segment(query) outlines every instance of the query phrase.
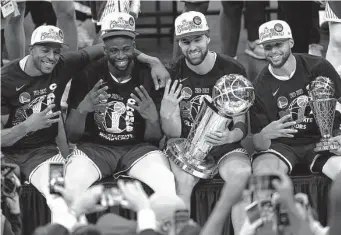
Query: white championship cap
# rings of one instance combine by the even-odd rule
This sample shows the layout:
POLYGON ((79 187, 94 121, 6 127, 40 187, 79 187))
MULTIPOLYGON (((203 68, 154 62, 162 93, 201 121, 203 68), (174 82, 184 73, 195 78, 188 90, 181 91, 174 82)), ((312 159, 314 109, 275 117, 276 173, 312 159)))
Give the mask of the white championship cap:
POLYGON ((116 36, 128 36, 134 38, 135 38, 137 34, 135 31, 135 21, 133 17, 130 14, 118 12, 114 12, 116 13, 111 13, 109 14, 103 19, 101 27, 102 34, 101 35, 102 39, 109 37, 116 36))
POLYGON ((197 35, 201 35, 205 34, 209 32, 209 29, 207 21, 205 17, 202 13, 194 11, 190 11, 182 14, 176 18, 175 23, 175 35, 176 39, 180 39, 188 36, 197 35))
POLYGON ((273 20, 262 24, 259 28, 259 44, 272 41, 279 40, 288 39, 292 38, 291 28, 290 27, 287 22, 280 20, 273 20))
POLYGON ((31 38, 31 45, 42 44, 49 43, 53 43, 61 45, 63 47, 69 47, 68 45, 64 44, 64 36, 63 32, 60 28, 50 25, 42 25, 44 26, 40 26, 33 31, 31 38))

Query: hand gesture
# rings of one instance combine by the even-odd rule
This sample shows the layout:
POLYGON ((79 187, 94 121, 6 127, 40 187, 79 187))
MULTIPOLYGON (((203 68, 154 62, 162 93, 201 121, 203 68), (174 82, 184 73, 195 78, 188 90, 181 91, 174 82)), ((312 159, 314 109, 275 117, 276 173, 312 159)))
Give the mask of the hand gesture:
POLYGON ((279 119, 280 120, 274 121, 272 122, 262 129, 261 133, 269 139, 276 139, 281 137, 285 137, 290 138, 294 137, 293 133, 297 133, 297 130, 292 128, 288 128, 296 124, 296 122, 294 121, 289 121, 291 117, 291 115, 286 115, 279 119))
POLYGON ((96 110, 102 110, 106 108, 107 106, 106 101, 110 96, 105 91, 109 88, 106 86, 100 88, 103 82, 103 80, 99 80, 94 86, 90 92, 86 95, 80 104, 79 103, 78 109, 80 113, 85 114, 93 112, 96 110))
POLYGON ((169 79, 167 82, 161 104, 160 115, 165 118, 168 119, 174 111, 178 108, 179 108, 179 102, 185 97, 181 96, 179 97, 182 88, 182 84, 180 84, 177 88, 178 83, 178 80, 175 80, 171 88, 171 84, 172 80, 169 79))
POLYGON ((242 227, 240 231, 240 235, 254 235, 256 232, 257 228, 259 228, 263 223, 263 218, 260 218, 255 221, 252 223, 251 224, 248 218, 246 218, 242 227))
POLYGON ((121 180, 118 181, 118 186, 122 193, 123 193, 124 197, 128 202, 129 208, 135 211, 136 212, 140 211, 144 209, 149 209, 150 207, 149 199, 147 195, 143 189, 141 184, 137 181, 133 182, 125 182, 121 180))
POLYGON ((280 197, 280 199, 279 197, 280 202, 285 203, 287 206, 289 202, 290 203, 293 203, 294 197, 293 183, 288 175, 284 173, 271 173, 271 174, 279 176, 280 180, 276 179, 272 180, 272 184, 275 189, 278 193, 280 197))
POLYGON ((151 64, 151 74, 155 87, 156 90, 160 90, 158 89, 161 88, 165 87, 165 85, 166 81, 170 79, 170 75, 169 73, 162 63, 161 63, 158 59, 156 63, 151 64))
POLYGON ((159 119, 157 110, 155 105, 152 99, 149 95, 145 89, 142 85, 138 88, 137 86, 135 89, 136 92, 139 97, 132 93, 130 96, 136 101, 137 105, 135 105, 128 103, 128 106, 138 111, 142 117, 146 120, 153 122, 157 121, 159 119))
POLYGON ((50 105, 46 108, 46 109, 39 113, 34 113, 28 117, 24 123, 25 123, 29 132, 33 132, 38 130, 43 129, 50 127, 53 123, 55 123, 59 122, 61 112, 59 111, 48 114, 55 106, 54 104, 50 105), (57 117, 59 118, 54 118, 57 117))
MULTIPOLYGON (((328 140, 329 143, 331 144, 335 143, 341 146, 341 135, 340 135, 333 137, 328 140)), ((336 155, 341 155, 341 148, 336 150, 332 150, 329 152, 331 152, 336 155)))
POLYGON ((233 143, 234 141, 233 134, 231 131, 227 130, 223 131, 220 131, 210 132, 205 135, 205 139, 207 143, 212 145, 214 146, 218 146, 229 143, 233 143))
POLYGON ((89 189, 82 193, 77 195, 75 194, 70 190, 56 185, 54 188, 56 192, 58 192, 61 194, 69 208, 73 209, 76 213, 77 217, 78 217, 84 214, 97 212, 106 210, 109 207, 98 204, 103 193, 104 189, 103 185, 96 185, 89 188, 89 189))

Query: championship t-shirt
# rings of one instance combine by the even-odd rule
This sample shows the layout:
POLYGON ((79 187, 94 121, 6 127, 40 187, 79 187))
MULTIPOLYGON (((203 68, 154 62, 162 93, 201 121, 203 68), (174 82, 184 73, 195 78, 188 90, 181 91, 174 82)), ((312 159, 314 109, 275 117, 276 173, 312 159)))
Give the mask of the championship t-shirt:
POLYGON ((169 69, 172 80, 178 80, 182 86, 181 94, 185 97, 180 103, 180 110, 182 130, 181 137, 185 139, 188 135, 202 104, 204 97, 212 97, 212 90, 215 84, 222 76, 232 74, 239 74, 246 77, 246 73, 244 67, 237 61, 227 56, 216 54, 216 61, 211 71, 203 75, 199 75, 188 67, 184 56, 181 56, 180 58, 169 65, 169 69))
MULTIPOLYGON (((251 125, 252 133, 259 133, 262 129, 273 121, 277 120, 286 115, 291 113, 293 120, 298 123, 293 127, 299 131, 294 134, 294 138, 278 138, 271 141, 278 142, 290 145, 299 145, 313 143, 317 142, 321 137, 320 132, 315 120, 312 110, 307 102, 308 94, 307 86, 318 76, 324 76, 329 78, 335 83, 335 97, 340 97, 341 93, 341 81, 339 76, 331 64, 323 58, 304 54, 294 54, 297 63, 295 72, 289 80, 280 80, 274 77, 269 70, 268 66, 264 68, 256 78, 253 83, 255 90, 256 99, 254 104, 251 108, 251 125)), ((339 122, 339 117, 336 117, 336 123, 339 122)), ((334 129, 339 127, 335 123, 334 129)))
MULTIPOLYGON (((92 63, 85 69, 72 81, 69 100, 70 108, 76 109, 80 103, 97 82, 102 79, 104 83, 102 86, 108 86, 107 92, 110 96, 106 102, 109 104, 105 111, 96 111, 88 114, 86 120, 85 129, 85 133, 80 141, 108 145, 112 145, 119 146, 127 144, 133 144, 144 141, 145 121, 137 111, 127 105, 128 103, 136 105, 136 101, 130 97, 131 92, 138 96, 133 88, 143 85, 151 97, 155 97, 154 85, 151 76, 151 72, 150 68, 136 60, 134 62, 134 68, 132 73, 132 77, 127 83, 119 83, 115 81, 109 71, 107 58, 103 58, 92 63)), ((160 102, 154 100, 155 103, 160 102)))
MULTIPOLYGON (((85 65, 89 63, 89 55, 83 50, 75 52, 62 53, 60 59, 51 74, 45 74, 40 76, 32 77, 26 74, 19 65, 20 59, 16 60, 4 66, 1 70, 1 115, 9 115, 8 121, 4 128, 10 128, 24 122, 31 114, 42 112, 49 104, 56 104, 55 108, 51 111, 55 112, 60 110, 60 103, 62 95, 68 82, 76 72, 82 69, 85 65)), ((3 147, 2 151, 7 152, 41 147, 45 145, 55 143, 55 138, 58 133, 58 124, 54 123, 51 127, 42 129, 28 134, 10 147, 3 147)))

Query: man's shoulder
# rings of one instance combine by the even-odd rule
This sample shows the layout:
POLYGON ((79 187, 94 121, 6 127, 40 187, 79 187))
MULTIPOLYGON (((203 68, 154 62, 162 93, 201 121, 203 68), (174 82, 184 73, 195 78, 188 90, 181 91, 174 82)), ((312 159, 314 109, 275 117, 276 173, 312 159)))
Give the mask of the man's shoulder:
POLYGON ((320 56, 316 56, 304 53, 294 53, 295 58, 297 59, 297 63, 303 65, 309 72, 317 68, 320 68, 320 66, 326 65, 328 64, 329 66, 329 62, 327 60, 320 56))
POLYGON ((258 74, 252 82, 252 83, 255 88, 261 86, 272 77, 274 76, 270 73, 268 66, 265 66, 258 74))
POLYGON ((7 78, 8 76, 9 75, 13 73, 18 72, 16 71, 20 68, 18 66, 20 59, 15 59, 17 60, 14 60, 5 65, 1 68, 1 79, 7 78))

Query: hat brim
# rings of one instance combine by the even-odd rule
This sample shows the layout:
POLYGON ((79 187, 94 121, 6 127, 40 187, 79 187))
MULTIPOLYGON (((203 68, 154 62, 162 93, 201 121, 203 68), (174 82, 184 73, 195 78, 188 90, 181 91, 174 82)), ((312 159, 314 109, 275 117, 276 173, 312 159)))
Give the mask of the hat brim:
POLYGON ((64 48, 69 49, 70 47, 70 46, 64 43, 59 43, 55 41, 45 41, 43 42, 38 42, 31 45, 31 46, 38 45, 53 44, 58 45, 62 48, 64 48))
POLYGON ((280 38, 267 40, 260 42, 260 41, 257 43, 258 45, 266 43, 276 42, 281 41, 279 42, 285 41, 293 38, 291 37, 287 37, 289 38, 280 38))
POLYGON ((105 33, 100 37, 103 39, 105 39, 110 37, 119 36, 127 36, 132 38, 135 39, 138 34, 138 33, 130 31, 118 30, 116 31, 109 31, 105 33))
POLYGON ((176 40, 178 40, 188 37, 193 36, 197 36, 204 35, 209 33, 209 30, 204 30, 206 31, 199 31, 191 32, 184 34, 176 36, 175 35, 176 40))

